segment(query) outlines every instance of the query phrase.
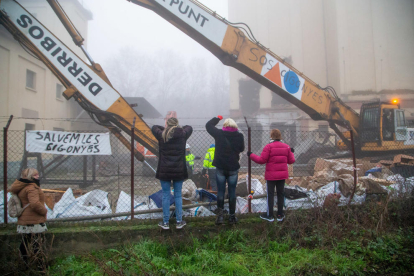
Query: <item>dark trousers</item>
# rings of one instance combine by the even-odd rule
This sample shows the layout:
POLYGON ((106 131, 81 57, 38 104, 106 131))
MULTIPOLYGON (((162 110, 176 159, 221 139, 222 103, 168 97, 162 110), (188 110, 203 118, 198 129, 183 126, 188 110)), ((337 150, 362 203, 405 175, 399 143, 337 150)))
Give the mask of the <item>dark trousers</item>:
POLYGON ((238 170, 233 171, 229 171, 218 169, 217 170, 217 177, 216 175, 217 181, 218 192, 217 195, 217 207, 223 209, 224 207, 224 199, 226 187, 226 181, 228 185, 229 205, 229 211, 230 215, 231 215, 235 214, 236 204, 236 189, 238 178, 238 170))
POLYGON ((266 184, 267 184, 267 215, 273 217, 274 198, 275 188, 276 186, 277 198, 277 215, 279 216, 283 216, 284 196, 284 192, 285 180, 268 180, 266 184))

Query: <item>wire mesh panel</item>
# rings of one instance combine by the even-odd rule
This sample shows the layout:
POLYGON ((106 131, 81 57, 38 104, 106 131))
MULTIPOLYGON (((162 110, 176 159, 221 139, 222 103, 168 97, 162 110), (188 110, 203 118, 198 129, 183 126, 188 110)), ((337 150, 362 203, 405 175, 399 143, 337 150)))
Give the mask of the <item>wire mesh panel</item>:
MULTIPOLYGON (((155 178, 159 157, 135 141, 133 146, 145 156, 145 162, 134 161, 134 178, 132 183, 131 172, 131 150, 110 133, 111 149, 112 155, 61 155, 46 153, 30 153, 25 151, 25 131, 8 131, 7 163, 8 187, 18 178, 24 168, 33 167, 39 171, 41 187, 45 194, 48 216, 48 220, 92 217, 96 219, 108 219, 125 220, 130 218, 131 204, 136 213, 135 219, 162 219, 161 204, 162 199, 160 181, 155 178), (132 190, 134 195, 131 199, 132 190)), ((363 157, 357 153, 356 166, 354 168, 351 151, 338 148, 340 139, 329 130, 299 131, 292 129, 282 130, 282 141, 293 147, 296 162, 288 167, 289 177, 285 182, 283 197, 283 209, 287 210, 348 204, 352 197, 352 205, 386 196, 391 192, 398 194, 412 192, 414 169, 414 158, 409 155, 379 153, 372 157, 363 157), (354 173, 358 176, 355 182, 354 173), (356 189, 353 195, 355 183, 356 189)), ((211 183, 213 176, 204 167, 204 160, 208 150, 215 141, 205 130, 195 130, 187 142, 187 154, 193 154, 192 164, 188 166, 189 179, 184 182, 182 191, 184 208, 183 216, 214 216, 217 191, 213 189, 211 183)), ((245 138, 245 152, 240 154, 240 167, 236 192, 237 199, 236 214, 248 213, 249 200, 248 196, 252 191, 251 212, 259 213, 267 211, 268 194, 265 176, 266 165, 251 162, 251 190, 248 186, 247 129, 240 129, 245 138)), ((253 153, 260 155, 264 147, 270 142, 270 130, 251 129, 251 145, 253 153)), ((274 208, 277 212, 277 193, 275 193, 274 208)), ((3 184, 0 198, 3 202, 3 184)), ((1 209, 1 220, 3 220, 3 209, 1 209)), ((3 155, 3 141, 0 150, 3 155)), ((9 223, 17 220, 9 218, 9 223)), ((3 169, 0 176, 3 182, 3 169)), ((174 206, 173 198, 170 206, 174 206)))

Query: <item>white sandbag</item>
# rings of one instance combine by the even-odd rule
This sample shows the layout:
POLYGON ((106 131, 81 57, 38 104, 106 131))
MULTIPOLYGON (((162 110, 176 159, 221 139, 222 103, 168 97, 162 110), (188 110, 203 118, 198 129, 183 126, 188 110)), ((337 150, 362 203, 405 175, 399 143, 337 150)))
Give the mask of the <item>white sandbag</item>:
POLYGON ((190 201, 194 201, 197 200, 197 187, 191 179, 187 179, 183 184, 182 189, 182 198, 190 201))

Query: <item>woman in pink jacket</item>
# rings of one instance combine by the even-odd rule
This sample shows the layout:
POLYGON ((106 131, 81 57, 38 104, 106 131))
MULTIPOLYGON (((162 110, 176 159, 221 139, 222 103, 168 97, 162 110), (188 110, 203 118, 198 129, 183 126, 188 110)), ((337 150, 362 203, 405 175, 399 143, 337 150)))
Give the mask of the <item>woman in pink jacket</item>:
POLYGON ((265 220, 272 222, 274 221, 273 209, 274 203, 274 198, 275 186, 277 193, 277 221, 283 221, 284 217, 283 209, 284 199, 284 190, 285 180, 289 178, 288 169, 288 164, 292 164, 295 162, 294 151, 286 144, 280 141, 281 139, 281 132, 277 129, 273 129, 270 134, 271 138, 271 142, 265 146, 260 156, 254 154, 250 152, 247 153, 250 159, 259 164, 266 164, 265 175, 267 190, 267 213, 261 214, 260 217, 265 220))

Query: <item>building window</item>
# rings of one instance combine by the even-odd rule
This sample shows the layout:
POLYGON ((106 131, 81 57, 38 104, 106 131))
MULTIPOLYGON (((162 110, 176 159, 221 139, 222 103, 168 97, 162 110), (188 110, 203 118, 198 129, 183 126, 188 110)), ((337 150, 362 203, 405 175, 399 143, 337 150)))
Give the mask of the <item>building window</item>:
POLYGON ((25 125, 25 130, 35 130, 35 124, 31 124, 27 123, 25 125))
POLYGON ((36 88, 36 73, 32 71, 27 69, 26 72, 26 87, 35 90, 36 88))
POLYGON ((60 100, 62 100, 63 87, 64 86, 60 84, 56 84, 56 98, 60 100))
POLYGON ((53 131, 62 131, 63 133, 64 129, 63 128, 55 127, 53 127, 53 131))

